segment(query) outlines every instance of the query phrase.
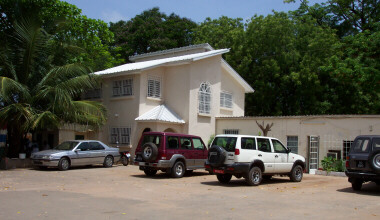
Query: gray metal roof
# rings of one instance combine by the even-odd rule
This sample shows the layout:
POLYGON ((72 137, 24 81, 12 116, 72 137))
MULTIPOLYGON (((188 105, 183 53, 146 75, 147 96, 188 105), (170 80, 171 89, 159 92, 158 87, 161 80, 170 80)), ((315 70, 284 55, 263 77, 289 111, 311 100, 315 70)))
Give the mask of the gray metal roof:
POLYGON ((166 106, 164 105, 160 105, 156 107, 140 116, 135 119, 136 121, 155 122, 164 122, 169 123, 184 124, 185 122, 184 120, 173 111, 166 106))
POLYGON ((176 48, 164 50, 153 52, 141 54, 130 56, 129 59, 130 61, 134 61, 141 58, 145 58, 163 54, 167 54, 179 52, 191 50, 201 48, 203 48, 207 50, 215 50, 207 43, 203 43, 205 44, 200 44, 187 46, 183 47, 176 48))
POLYGON ((104 70, 93 73, 96 75, 109 75, 122 72, 125 73, 144 70, 160 66, 168 65, 172 65, 183 62, 190 62, 199 60, 223 54, 229 52, 229 49, 222 49, 218 50, 214 50, 205 52, 186 55, 167 58, 152 60, 134 63, 130 63, 118 66, 104 70))

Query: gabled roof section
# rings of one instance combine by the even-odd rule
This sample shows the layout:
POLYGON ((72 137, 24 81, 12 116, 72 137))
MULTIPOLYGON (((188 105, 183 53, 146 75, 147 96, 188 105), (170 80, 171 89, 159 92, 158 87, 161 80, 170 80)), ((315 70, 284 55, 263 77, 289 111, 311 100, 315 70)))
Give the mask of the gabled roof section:
POLYGON ((184 124, 185 122, 184 120, 173 111, 166 106, 164 105, 160 105, 156 107, 140 116, 135 119, 136 121, 147 122, 163 122, 167 123, 184 124))
POLYGON ((245 91, 245 93, 253 93, 254 91, 254 89, 238 74, 223 58, 222 61, 222 66, 235 80, 241 84, 245 91))
POLYGON ((196 49, 202 49, 202 48, 208 51, 215 50, 207 43, 203 43, 205 44, 200 44, 187 46, 183 47, 170 49, 164 50, 148 53, 130 56, 129 59, 131 61, 135 61, 139 59, 157 56, 158 55, 168 54, 172 54, 185 51, 190 51, 196 49))
POLYGON ((144 70, 149 69, 156 67, 163 66, 178 65, 195 61, 223 54, 229 52, 229 49, 221 49, 217 50, 214 50, 201 53, 192 54, 180 56, 161 59, 146 61, 134 63, 130 63, 118 66, 101 71, 95 72, 94 75, 111 75, 123 72, 124 73, 133 73, 144 70))

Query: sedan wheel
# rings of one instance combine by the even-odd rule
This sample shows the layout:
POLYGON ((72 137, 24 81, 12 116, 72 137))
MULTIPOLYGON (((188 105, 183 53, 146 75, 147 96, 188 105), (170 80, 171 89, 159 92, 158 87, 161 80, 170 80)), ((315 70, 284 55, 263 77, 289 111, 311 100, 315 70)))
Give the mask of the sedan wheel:
POLYGON ((70 166, 70 163, 68 159, 66 158, 61 158, 58 164, 58 166, 59 170, 64 171, 68 170, 70 166))
POLYGON ((113 163, 113 157, 111 156, 106 156, 104 161, 103 166, 107 168, 110 167, 112 167, 113 163))

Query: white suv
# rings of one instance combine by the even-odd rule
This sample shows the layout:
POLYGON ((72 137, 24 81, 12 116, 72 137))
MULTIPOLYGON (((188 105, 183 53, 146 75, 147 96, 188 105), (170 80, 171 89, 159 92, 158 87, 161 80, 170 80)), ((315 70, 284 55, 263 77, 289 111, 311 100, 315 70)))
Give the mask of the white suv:
POLYGON ((301 182, 303 175, 303 171, 305 168, 305 158, 299 155, 290 152, 290 149, 286 148, 278 139, 270 137, 242 135, 217 135, 214 139, 208 154, 208 159, 205 164, 206 169, 212 174, 216 174, 220 183, 228 183, 233 175, 237 178, 244 177, 246 181, 249 185, 256 186, 260 184, 263 178, 270 179, 274 174, 288 175, 293 182, 301 182))

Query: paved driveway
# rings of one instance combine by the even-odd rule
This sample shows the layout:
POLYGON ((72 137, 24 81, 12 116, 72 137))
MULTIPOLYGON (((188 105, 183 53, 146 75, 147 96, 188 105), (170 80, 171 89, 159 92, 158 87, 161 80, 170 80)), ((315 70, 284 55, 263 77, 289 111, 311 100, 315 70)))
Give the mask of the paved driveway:
POLYGON ((156 177, 148 178, 134 166, 115 166, 111 168, 77 168, 62 172, 54 169, 50 170, 19 169, 4 171, 0 171, 0 219, 107 219, 349 219, 380 219, 380 187, 372 183, 364 184, 361 193, 353 192, 346 178, 340 177, 328 177, 312 175, 305 175, 302 183, 291 183, 287 177, 279 177, 269 181, 264 181, 259 187, 251 187, 246 185, 243 179, 233 178, 229 185, 220 185, 216 178, 203 171, 196 172, 191 176, 178 179, 173 179, 164 174, 159 172, 156 177))

